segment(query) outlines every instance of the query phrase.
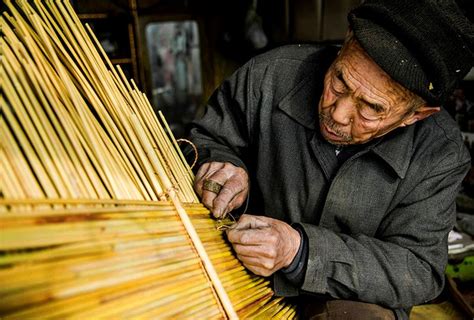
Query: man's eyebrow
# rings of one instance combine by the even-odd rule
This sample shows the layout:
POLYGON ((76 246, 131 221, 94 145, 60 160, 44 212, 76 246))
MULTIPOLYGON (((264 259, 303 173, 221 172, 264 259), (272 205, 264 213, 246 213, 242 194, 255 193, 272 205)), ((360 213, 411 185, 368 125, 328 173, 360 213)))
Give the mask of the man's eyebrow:
POLYGON ((382 105, 378 104, 375 104, 366 102, 369 107, 374 110, 378 113, 384 112, 385 110, 385 109, 382 105))
POLYGON ((382 113, 385 112, 386 109, 383 106, 383 105, 368 102, 368 101, 361 97, 359 97, 358 100, 365 105, 371 109, 378 113, 382 113))
MULTIPOLYGON (((380 113, 385 112, 385 108, 382 105, 374 103, 371 103, 361 97, 359 97, 360 100, 372 109, 378 113, 380 113)), ((349 88, 343 76, 342 70, 337 68, 335 70, 335 75, 343 84, 346 88, 349 88)))
POLYGON ((370 102, 365 98, 362 96, 358 96, 357 98, 363 103, 373 110, 378 113, 382 113, 386 111, 386 108, 381 104, 370 102))

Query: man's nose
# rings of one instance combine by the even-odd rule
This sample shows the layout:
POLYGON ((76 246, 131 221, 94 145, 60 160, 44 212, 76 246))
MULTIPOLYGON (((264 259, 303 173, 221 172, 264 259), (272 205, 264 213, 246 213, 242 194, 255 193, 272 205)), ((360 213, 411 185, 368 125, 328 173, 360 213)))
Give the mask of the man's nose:
POLYGON ((333 120, 343 126, 348 125, 352 122, 351 119, 353 119, 355 110, 355 103, 351 97, 347 96, 345 97, 341 97, 337 99, 332 108, 332 116, 333 120))

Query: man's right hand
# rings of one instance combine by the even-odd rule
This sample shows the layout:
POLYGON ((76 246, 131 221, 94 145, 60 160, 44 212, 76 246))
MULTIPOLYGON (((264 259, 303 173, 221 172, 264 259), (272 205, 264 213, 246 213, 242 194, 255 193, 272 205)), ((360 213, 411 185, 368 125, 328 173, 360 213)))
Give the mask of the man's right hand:
POLYGON ((242 168, 235 166, 231 163, 213 162, 209 162, 202 165, 197 172, 194 184, 194 187, 197 193, 201 198, 203 204, 210 209, 215 218, 221 218, 231 211, 241 206, 246 199, 249 191, 249 180, 247 172, 242 168), (202 188, 205 180, 209 180, 222 185, 220 192, 216 193, 202 188))

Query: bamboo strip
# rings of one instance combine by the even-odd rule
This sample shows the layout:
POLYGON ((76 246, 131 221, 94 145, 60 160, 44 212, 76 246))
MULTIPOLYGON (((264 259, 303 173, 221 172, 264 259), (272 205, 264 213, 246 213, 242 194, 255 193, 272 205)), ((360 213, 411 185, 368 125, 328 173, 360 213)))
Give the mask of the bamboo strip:
MULTIPOLYGON (((9 306, 8 301, 12 300, 23 303, 30 301, 32 296, 36 296, 40 293, 55 292, 63 292, 66 290, 81 287, 87 287, 97 283, 103 283, 103 279, 110 279, 115 282, 116 280, 110 278, 112 274, 118 277, 137 273, 137 277, 141 278, 140 272, 161 267, 162 276, 167 276, 169 272, 174 270, 173 266, 179 265, 176 259, 168 254, 164 254, 159 256, 148 256, 138 253, 131 255, 115 257, 112 256, 111 261, 119 261, 118 265, 114 267, 103 268, 99 270, 82 270, 87 264, 95 261, 98 257, 85 257, 64 263, 51 263, 35 268, 20 269, 16 272, 11 272, 7 275, 2 274, 2 278, 7 279, 8 275, 19 277, 17 283, 1 289, 0 293, 4 302, 5 306, 9 306), (147 258, 142 261, 136 262, 127 262, 125 258, 132 258, 134 257, 142 257, 147 258), (64 270, 61 274, 54 275, 54 277, 49 278, 44 276, 56 270, 64 270), (29 275, 22 275, 22 271, 32 273, 29 275), (164 261, 158 260, 162 256, 164 261), (167 266, 167 271, 164 266, 167 266)), ((199 261, 189 252, 181 251, 176 257, 181 259, 180 263, 188 263, 197 266, 199 261)), ((161 285, 166 282, 164 277, 161 285)), ((202 281, 206 282, 203 276, 202 281)), ((201 272, 197 269, 198 274, 201 272)))
MULTIPOLYGON (((45 74, 39 70, 39 72, 32 72, 30 71, 36 69, 36 64, 28 62, 29 67, 25 69, 29 76, 34 82, 36 84, 32 87, 39 89, 41 88, 41 84, 45 84, 48 88, 42 91, 40 89, 38 92, 42 102, 48 114, 49 119, 53 119, 54 126, 59 133, 61 137, 61 141, 65 144, 69 154, 74 156, 76 149, 77 151, 82 163, 85 163, 84 167, 87 171, 87 176, 94 177, 94 171, 90 171, 87 159, 83 153, 81 153, 82 148, 78 148, 78 145, 72 137, 71 133, 69 131, 70 126, 68 125, 60 126, 59 123, 66 120, 61 120, 68 116, 64 114, 59 118, 56 117, 56 113, 61 110, 52 111, 52 109, 47 101, 52 101, 54 105, 58 106, 60 104, 59 100, 55 98, 56 97, 50 94, 55 91, 55 87, 50 85, 48 79, 43 77, 40 81, 39 79, 38 81, 37 74, 45 74), (69 146, 69 139, 73 145, 74 143, 74 147, 69 146), (61 131, 65 131, 66 135, 61 131)), ((77 167, 81 167, 81 165, 77 165, 77 167)), ((97 183, 93 186, 97 187, 97 183)))
MULTIPOLYGON (((181 152, 178 146, 177 145, 176 140, 173 135, 171 130, 163 115, 160 110, 159 114, 161 121, 164 125, 165 129, 166 128, 168 136, 170 137, 170 140, 166 139, 166 141, 171 141, 174 145, 175 149, 173 150, 179 150, 177 151, 181 152)), ((192 177, 193 176, 191 171, 188 166, 188 177, 192 177)), ((192 185, 192 180, 189 180, 188 178, 189 185, 192 185)), ((185 164, 186 163, 183 156, 181 155, 182 161, 183 159, 185 164)), ((174 155, 176 154, 173 152, 169 152, 174 155)), ((179 161, 177 158, 176 161, 179 161)), ((173 148, 173 146, 170 147, 173 148)))
MULTIPOLYGON (((30 48, 32 46, 31 42, 27 42, 30 43, 30 48)), ((36 52, 34 50, 31 52, 36 52)), ((40 65, 41 65, 41 63, 37 64, 40 65)))
MULTIPOLYGON (((0 205, 12 205, 12 206, 25 204, 29 205, 48 204, 57 204, 80 205, 84 204, 89 205, 99 205, 103 204, 118 205, 157 206, 156 207, 173 205, 170 203, 160 202, 144 200, 128 199, 71 199, 51 198, 35 199, 27 198, 25 199, 0 199, 0 205)), ((186 204, 185 206, 187 207, 190 205, 186 204)))
POLYGON ((4 118, 2 116, 0 122, 0 133, 2 137, 2 146, 1 150, 2 154, 2 170, 5 174, 2 174, 2 183, 9 183, 16 186, 2 187, 2 189, 6 197, 13 199, 36 198, 45 196, 41 186, 36 181, 35 177, 28 164, 23 157, 19 148, 15 143, 14 137, 8 128, 4 118), (16 170, 13 168, 20 168, 20 170, 16 170), (10 197, 10 192, 14 193, 10 197))
POLYGON ((55 300, 35 308, 22 311, 14 314, 20 318, 30 318, 41 315, 56 316, 63 316, 67 313, 82 309, 85 307, 90 308, 104 301, 114 300, 117 295, 125 296, 130 293, 137 291, 141 291, 146 288, 156 286, 159 281, 163 279, 172 279, 176 276, 179 277, 184 274, 186 275, 191 272, 196 272, 195 265, 181 262, 176 264, 174 269, 163 275, 162 267, 142 273, 142 277, 136 280, 132 283, 127 282, 113 287, 107 287, 99 290, 95 290, 85 294, 64 299, 59 300, 55 300))
POLYGON ((130 235, 110 238, 102 238, 93 242, 85 242, 75 243, 58 247, 50 248, 34 252, 25 252, 11 253, 0 256, 0 265, 8 265, 17 264, 22 262, 26 262, 38 264, 44 262, 57 261, 74 257, 78 257, 86 255, 91 256, 91 255, 99 257, 104 254, 115 252, 122 252, 138 248, 136 247, 145 248, 151 247, 156 249, 158 247, 167 248, 178 243, 187 244, 187 240, 183 235, 172 233, 166 234, 159 238, 154 235, 130 235))
MULTIPOLYGON (((33 145, 42 162, 44 163, 47 170, 51 172, 60 171, 62 172, 63 170, 54 169, 59 163, 54 163, 54 159, 58 158, 50 155, 50 151, 46 145, 41 142, 41 134, 42 130, 38 130, 38 122, 36 125, 36 129, 35 129, 32 121, 28 119, 22 106, 27 105, 35 105, 35 102, 29 100, 26 96, 26 92, 24 91, 21 79, 21 74, 18 74, 20 78, 17 77, 15 88, 23 103, 17 103, 12 106, 16 106, 15 111, 16 115, 20 117, 20 121, 24 127, 27 134, 32 140, 33 145), (39 132, 39 136, 35 135, 39 132)), ((51 175, 57 186, 57 190, 69 190, 63 196, 68 196, 72 193, 68 188, 70 184, 65 183, 63 173, 58 175, 51 175)), ((11 52, 6 48, 7 61, 15 62, 14 57, 12 56, 8 57, 11 52)), ((11 67, 6 63, 7 73, 11 67)), ((13 74, 12 68, 10 76, 13 74)), ((14 69, 19 70, 18 66, 14 69)))
MULTIPOLYGON (((183 283, 201 283, 208 285, 202 274, 197 267, 197 260, 193 260, 183 261, 178 264, 169 266, 160 266, 156 263, 140 268, 136 268, 119 272, 111 272, 106 276, 92 277, 66 282, 63 284, 57 284, 52 286, 39 288, 2 297, 2 310, 14 310, 23 305, 44 302, 49 300, 54 301, 58 299, 67 299, 72 297, 122 285, 135 282, 142 278, 152 275, 160 274, 161 283, 157 288, 164 291, 163 294, 166 294, 165 288, 173 287, 174 281, 170 282, 166 282, 164 276, 169 277, 174 268, 181 266, 194 266, 195 271, 191 271, 183 275, 173 277, 174 280, 181 278, 183 283), (198 279, 193 278, 198 276, 198 279)), ((123 292, 117 292, 111 293, 111 297, 116 296, 124 296, 123 292)), ((155 284, 160 282, 155 281, 155 284)))
MULTIPOLYGON (((106 57, 105 52, 103 52, 103 50, 100 46, 100 44, 99 44, 97 39, 93 35, 92 31, 90 31, 90 35, 93 36, 92 38, 96 44, 98 49, 103 53, 104 57, 106 57)), ((161 194, 163 191, 159 189, 157 190, 158 194, 161 194)), ((107 58, 106 60, 110 66, 111 66, 110 62, 107 58)), ((111 68, 111 70, 115 70, 112 67, 111 68)), ((89 28, 88 28, 89 30, 91 29, 89 28)))
POLYGON ((126 299, 120 299, 112 301, 93 310, 75 314, 74 318, 81 319, 89 318, 93 316, 104 318, 105 317, 112 317, 119 312, 127 308, 136 308, 145 303, 151 301, 166 302, 166 298, 170 299, 171 296, 174 300, 173 294, 180 294, 185 295, 194 287, 198 287, 199 291, 205 289, 208 285, 205 281, 201 285, 188 279, 183 279, 181 280, 176 280, 169 284, 161 287, 152 289, 151 292, 146 291, 144 292, 139 292, 132 296, 127 296, 126 299))
POLYGON ((255 314, 259 309, 263 307, 272 300, 272 297, 268 296, 267 296, 255 301, 251 304, 247 305, 244 309, 240 310, 239 315, 242 319, 255 318, 255 314))
MULTIPOLYGON (((47 195, 51 197, 58 197, 57 189, 54 186, 50 176, 47 171, 43 166, 38 155, 33 151, 34 149, 30 142, 30 141, 21 128, 8 104, 3 110, 5 117, 5 119, 9 124, 12 129, 14 136, 18 139, 22 149, 26 150, 27 160, 31 165, 35 171, 35 175, 39 178, 44 189, 47 195)), ((8 99, 15 104, 19 103, 19 98, 15 91, 13 86, 8 82, 6 81, 4 89, 5 94, 8 99)), ((6 68, 8 77, 12 76, 12 70, 7 59, 4 64, 6 68)), ((6 46, 5 51, 8 55, 8 46, 6 46)), ((29 186, 29 183, 25 181, 25 186, 29 186)), ((13 83, 17 82, 10 78, 13 83)))
MULTIPOLYGON (((96 197, 96 192, 104 198, 106 194, 104 190, 100 188, 100 184, 93 181, 98 179, 94 170, 91 170, 91 165, 84 153, 81 153, 82 149, 78 147, 79 145, 75 139, 71 139, 71 134, 68 132, 67 125, 63 126, 62 124, 64 115, 60 118, 56 117, 57 112, 53 112, 51 105, 48 101, 54 101, 57 106, 60 102, 51 96, 52 89, 39 90, 43 87, 39 83, 50 84, 44 78, 40 80, 38 77, 39 72, 34 72, 36 66, 30 62, 29 63, 28 63, 31 67, 25 69, 31 82, 32 80, 36 85, 34 87, 38 89, 37 93, 45 111, 44 116, 51 121, 51 124, 55 131, 58 132, 60 142, 64 144, 66 152, 62 154, 61 159, 65 159, 67 162, 67 156, 71 157, 72 167, 79 171, 74 175, 84 186, 87 198, 92 198, 96 197)), ((47 123, 44 119, 42 123, 47 123)))
POLYGON ((168 311, 161 308, 153 308, 153 306, 148 310, 144 312, 138 313, 134 313, 134 318, 146 319, 157 318, 168 318, 181 319, 185 317, 191 317, 197 312, 204 310, 206 310, 205 316, 209 317, 213 315, 217 315, 218 310, 217 308, 211 309, 215 311, 210 313, 210 307, 216 303, 199 293, 201 292, 196 292, 196 293, 187 295, 180 300, 171 301, 167 306, 168 311))
POLYGON ((0 250, 11 250, 20 247, 35 248, 63 244, 80 241, 93 240, 101 236, 117 236, 123 234, 157 234, 168 231, 182 231, 181 227, 174 228, 152 221, 144 221, 138 226, 136 222, 118 221, 103 221, 84 224, 85 223, 63 223, 56 225, 46 225, 39 228, 37 226, 25 227, 19 227, 12 230, 8 229, 2 231, 2 240, 0 243, 0 250))
POLYGON ((140 301, 140 305, 138 305, 131 310, 125 310, 121 312, 117 312, 118 310, 113 310, 114 313, 124 318, 135 317, 139 315, 154 309, 156 310, 153 312, 157 312, 161 315, 168 313, 175 313, 177 306, 186 306, 186 308, 190 308, 189 302, 191 302, 190 298, 208 288, 208 284, 206 283, 198 284, 200 285, 187 283, 186 285, 187 289, 185 295, 181 290, 177 290, 174 292, 169 292, 161 299, 154 299, 152 298, 144 301, 142 300, 140 301))
POLYGON ((273 299, 264 305, 262 305, 254 315, 254 317, 264 319, 272 318, 279 312, 281 307, 278 303, 283 299, 281 298, 275 298, 277 299, 273 299))
MULTIPOLYGON (((13 111, 22 124, 26 134, 31 140, 33 146, 40 158, 42 162, 47 164, 46 171, 58 173, 56 176, 50 174, 59 192, 65 192, 60 195, 66 198, 73 198, 78 197, 78 192, 70 187, 76 184, 72 181, 67 182, 68 178, 71 174, 69 169, 63 165, 67 161, 58 161, 61 157, 54 148, 58 143, 57 138, 55 142, 55 135, 54 131, 47 132, 35 113, 34 108, 30 108, 30 115, 23 106, 28 105, 37 105, 38 101, 32 100, 31 94, 24 90, 24 86, 26 81, 21 74, 17 74, 16 83, 14 89, 7 84, 5 90, 16 90, 17 93, 22 103, 13 104, 13 111), (45 139, 53 139, 53 143, 44 143, 45 139), (52 162, 44 161, 51 158, 52 162)), ((8 74, 13 73, 13 71, 7 62, 5 66, 8 74)), ((7 55, 10 52, 6 51, 7 55)))
MULTIPOLYGON (((231 319, 238 319, 237 315, 230 301, 206 252, 200 239, 189 218, 189 217, 179 201, 171 183, 156 158, 153 157, 153 150, 150 150, 150 145, 143 145, 148 151, 151 161, 161 180, 166 187, 171 200, 175 206, 188 234, 202 261, 208 276, 209 276, 227 315, 231 319)), ((144 141, 143 131, 138 127, 134 117, 130 118, 141 141, 144 141)))
MULTIPOLYGON (((79 95, 67 73, 60 64, 59 60, 51 46, 49 39, 45 36, 45 32, 38 20, 37 15, 31 15, 33 22, 38 30, 42 39, 46 44, 50 55, 53 57, 53 61, 59 66, 58 71, 62 81, 63 81, 72 99, 71 99, 76 108, 79 112, 82 120, 88 129, 86 131, 90 141, 101 140, 106 138, 102 130, 99 130, 97 122, 93 121, 87 114, 82 111, 86 109, 79 106, 83 103, 79 95)), ((97 157, 101 159, 101 163, 104 163, 104 169, 112 187, 119 198, 125 197, 126 198, 131 198, 130 193, 135 188, 123 188, 125 187, 114 178, 118 176, 118 163, 114 163, 110 158, 101 154, 100 149, 96 144, 93 144, 97 157)), ((111 152, 115 152, 115 149, 111 148, 111 144, 105 144, 105 147, 111 152)))

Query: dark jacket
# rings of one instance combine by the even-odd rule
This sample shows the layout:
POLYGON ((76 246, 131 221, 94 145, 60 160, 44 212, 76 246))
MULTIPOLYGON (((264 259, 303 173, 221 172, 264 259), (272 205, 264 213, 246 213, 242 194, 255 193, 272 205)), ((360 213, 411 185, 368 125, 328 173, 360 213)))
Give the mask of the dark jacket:
POLYGON ((298 222, 302 224, 308 237, 309 255, 304 281, 301 288, 295 288, 278 273, 274 280, 275 291, 282 295, 293 295, 304 292, 328 295, 335 298, 358 300, 378 304, 395 309, 406 308, 429 301, 439 294, 444 284, 444 271, 447 261, 447 235, 453 226, 455 215, 455 196, 461 181, 468 169, 470 160, 455 122, 443 111, 413 125, 398 129, 365 145, 339 167, 334 148, 320 136, 318 122, 318 103, 326 70, 335 58, 336 49, 304 45, 295 45, 278 48, 252 59, 219 87, 209 101, 204 116, 193 124, 192 139, 199 151, 199 163, 214 161, 229 162, 247 169, 251 178, 250 205, 249 213, 262 214, 291 223, 298 222))

